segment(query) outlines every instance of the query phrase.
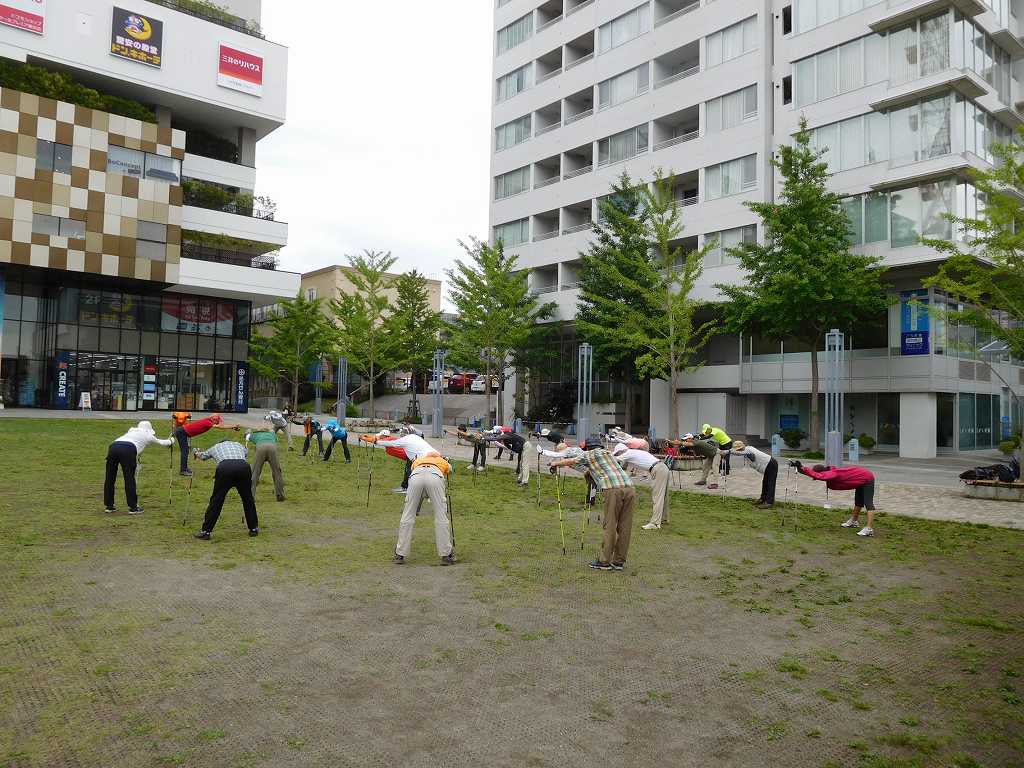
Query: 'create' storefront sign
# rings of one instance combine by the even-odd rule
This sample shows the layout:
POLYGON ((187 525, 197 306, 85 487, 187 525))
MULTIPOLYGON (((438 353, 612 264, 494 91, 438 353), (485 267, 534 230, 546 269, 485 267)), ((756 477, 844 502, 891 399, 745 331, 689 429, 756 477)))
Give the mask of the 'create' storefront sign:
POLYGON ((0 5, 0 24, 9 26, 37 34, 42 35, 44 31, 46 0, 4 0, 0 5))
POLYGON ((65 409, 69 408, 69 385, 70 363, 70 353, 66 351, 57 352, 55 363, 54 386, 54 407, 58 409, 65 409))
POLYGON ((264 60, 262 56, 221 42, 219 49, 218 74, 218 84, 223 87, 239 91, 259 97, 262 95, 264 68, 264 60))
POLYGON ((924 289, 901 292, 901 355, 908 356, 929 354, 930 348, 930 321, 928 309, 928 291, 924 289))
POLYGON ((112 55, 131 60, 158 68, 162 65, 162 43, 163 25, 162 21, 133 11, 129 11, 115 6, 113 10, 110 50, 112 55))

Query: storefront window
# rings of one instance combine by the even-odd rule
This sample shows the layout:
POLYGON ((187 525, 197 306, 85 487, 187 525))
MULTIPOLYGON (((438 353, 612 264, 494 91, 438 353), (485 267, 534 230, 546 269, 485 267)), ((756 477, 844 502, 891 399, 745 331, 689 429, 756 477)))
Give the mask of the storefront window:
POLYGON ((974 450, 976 442, 975 398, 973 394, 960 393, 959 398, 959 450, 974 450))
POLYGON ((878 395, 877 412, 877 427, 878 443, 887 446, 898 446, 900 438, 900 406, 898 393, 882 393, 878 395))
POLYGON ((977 395, 975 404, 976 418, 976 449, 988 449, 992 447, 992 418, 991 399, 989 395, 977 395))
POLYGON ((194 395, 196 368, 194 364, 181 360, 178 365, 178 385, 176 403, 176 408, 183 410, 194 410, 198 409, 196 399, 194 395))
POLYGON ((162 300, 161 321, 161 329, 165 331, 177 332, 179 329, 180 297, 172 295, 164 295, 162 300))
POLYGON ((100 291, 89 289, 81 289, 79 297, 79 311, 78 322, 83 325, 98 325, 100 313, 100 291))
POLYGON ((954 437, 954 423, 955 395, 950 393, 937 393, 937 413, 936 420, 937 447, 951 449, 955 448, 954 437))

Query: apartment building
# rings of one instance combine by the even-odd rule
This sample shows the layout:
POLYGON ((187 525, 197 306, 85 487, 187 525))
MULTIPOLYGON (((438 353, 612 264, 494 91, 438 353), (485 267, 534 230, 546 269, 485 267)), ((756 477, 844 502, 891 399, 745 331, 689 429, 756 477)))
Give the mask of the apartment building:
MULTIPOLYGON (((741 241, 764 238, 757 218, 742 203, 773 199, 780 191, 770 159, 776 147, 788 142, 805 116, 817 147, 827 150, 831 187, 844 196, 856 251, 883 256, 895 294, 888 316, 846 332, 844 431, 874 437, 879 448, 910 457, 992 448, 1022 417, 1013 393, 1024 390, 1021 361, 990 353, 971 327, 950 327, 926 308, 954 301, 921 283, 935 271, 940 256, 919 243, 919 237, 954 237, 944 213, 973 214, 983 203, 970 181, 970 170, 992 167, 991 143, 1008 141, 1020 123, 1023 3, 1014 0, 497 0, 495 35, 490 222, 492 239, 501 239, 529 270, 532 290, 557 303, 565 353, 537 388, 541 399, 573 380, 579 253, 587 247, 600 200, 625 170, 634 179, 650 179, 657 168, 673 172, 689 249, 719 243, 707 257, 697 296, 717 300, 715 285, 744 279, 727 249, 741 241)), ((701 368, 672 393, 659 381, 636 400, 661 435, 689 430, 706 421, 722 424, 732 433, 765 438, 789 426, 808 430, 811 351, 795 343, 719 334, 707 348, 701 368), (668 425, 668 397, 680 399, 681 424, 668 425)), ((607 421, 622 420, 621 387, 599 382, 612 405, 599 409, 607 421)))
POLYGON ((285 122, 287 49, 267 39, 259 28, 260 0, 228 0, 219 8, 144 0, 116 4, 99 0, 46 4, 45 0, 8 0, 0 8, 0 397, 7 406, 77 408, 87 399, 93 410, 146 411, 179 409, 245 411, 249 402, 248 344, 252 309, 296 294, 300 275, 277 270, 279 250, 287 243, 288 225, 277 220, 272 200, 255 196, 257 142, 285 122))

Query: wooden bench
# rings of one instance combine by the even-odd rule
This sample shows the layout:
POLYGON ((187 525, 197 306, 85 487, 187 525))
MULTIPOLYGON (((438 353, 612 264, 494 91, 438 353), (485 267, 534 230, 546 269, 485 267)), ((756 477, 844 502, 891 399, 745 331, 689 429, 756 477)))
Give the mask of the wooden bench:
POLYGON ((972 498, 1017 502, 1024 502, 1024 482, 1007 483, 993 480, 978 480, 974 481, 964 481, 965 487, 965 495, 972 498))

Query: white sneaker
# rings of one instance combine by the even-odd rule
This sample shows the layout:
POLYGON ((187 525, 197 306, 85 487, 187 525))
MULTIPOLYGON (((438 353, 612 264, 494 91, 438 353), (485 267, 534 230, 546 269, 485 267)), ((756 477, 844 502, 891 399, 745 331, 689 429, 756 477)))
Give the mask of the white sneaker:
POLYGON ((476 469, 476 471, 481 472, 485 471, 486 468, 483 466, 477 466, 476 469))
POLYGON ((867 527, 862 528, 858 533, 857 531, 857 535, 866 537, 875 535, 874 534, 873 528, 867 527))
POLYGON ((652 523, 648 523, 642 526, 643 530, 656 530, 661 528, 660 524, 652 523))
POLYGON ((859 520, 851 517, 847 520, 841 524, 841 527, 848 528, 859 527, 859 520))

